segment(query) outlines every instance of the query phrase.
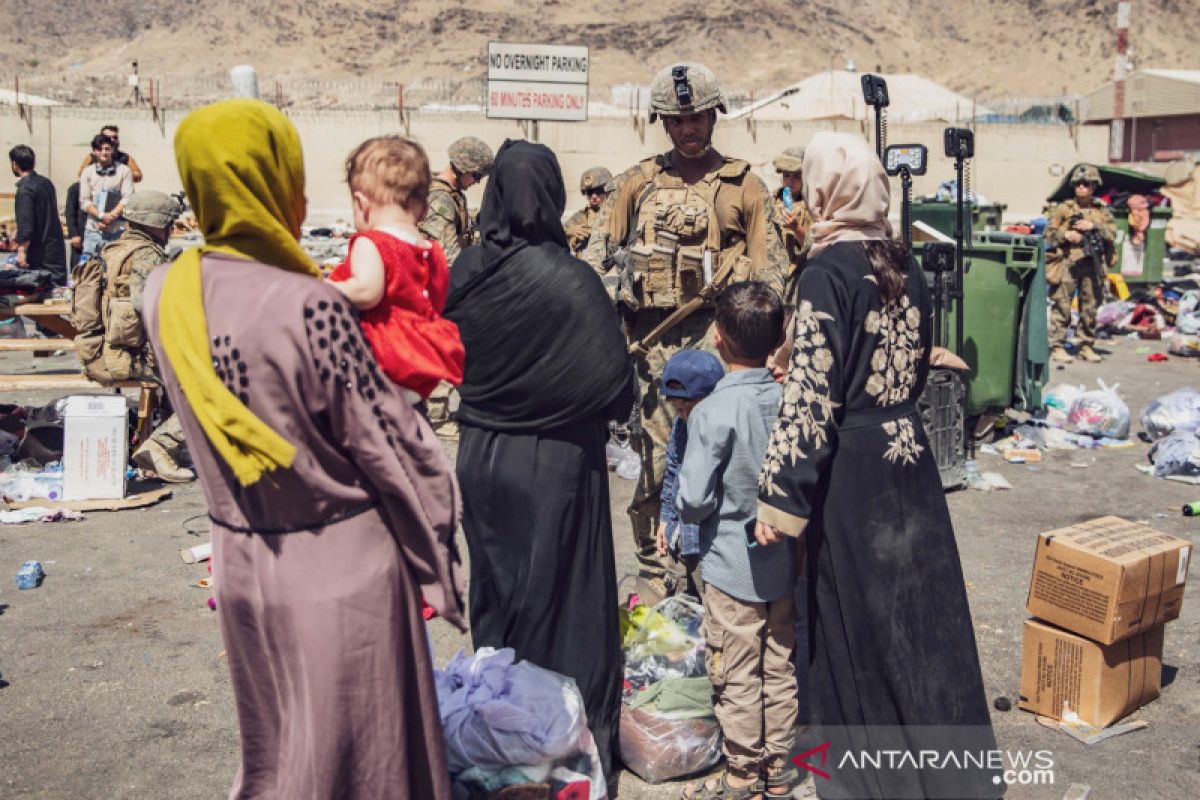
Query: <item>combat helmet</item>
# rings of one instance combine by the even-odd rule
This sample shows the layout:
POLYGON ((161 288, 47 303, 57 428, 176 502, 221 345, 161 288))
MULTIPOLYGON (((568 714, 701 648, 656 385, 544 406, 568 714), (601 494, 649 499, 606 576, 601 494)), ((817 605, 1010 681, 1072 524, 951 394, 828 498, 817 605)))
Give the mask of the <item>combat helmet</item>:
POLYGON ((487 175, 491 170, 494 158, 493 152, 486 143, 474 136, 465 136, 452 143, 448 150, 449 162, 461 173, 477 173, 482 176, 487 175))
POLYGON ((727 113, 725 99, 714 73, 704 65, 692 62, 681 62, 659 71, 651 82, 650 93, 649 120, 653 123, 659 116, 676 117, 714 109, 727 113))
POLYGON ((784 172, 797 173, 802 171, 804 152, 804 147, 791 147, 786 149, 773 159, 772 163, 775 170, 780 173, 784 172))
POLYGON ((1073 170, 1070 183, 1073 185, 1080 182, 1088 182, 1095 186, 1099 186, 1101 182, 1099 171, 1094 165, 1088 164, 1080 164, 1073 170))
POLYGON ((169 228, 182 212, 181 204, 173 197, 162 192, 153 190, 142 190, 131 195, 125 205, 122 216, 128 221, 155 228, 169 228))
POLYGON ((599 188, 607 191, 605 188, 613 177, 610 171, 603 167, 594 167, 587 170, 582 174, 580 182, 580 191, 585 194, 592 190, 599 188))

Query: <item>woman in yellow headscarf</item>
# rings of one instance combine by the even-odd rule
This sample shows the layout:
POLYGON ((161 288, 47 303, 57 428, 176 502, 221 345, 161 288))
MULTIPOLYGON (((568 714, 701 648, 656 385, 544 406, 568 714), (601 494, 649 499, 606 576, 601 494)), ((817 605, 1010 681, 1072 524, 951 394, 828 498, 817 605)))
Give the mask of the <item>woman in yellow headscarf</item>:
POLYGON ((167 392, 182 422, 212 516, 217 608, 226 645, 242 737, 242 764, 231 797, 450 797, 446 759, 420 605, 421 595, 449 621, 463 628, 457 555, 453 542, 460 502, 449 462, 424 419, 400 397, 375 364, 351 309, 336 290, 324 284, 297 241, 306 210, 302 149, 294 125, 274 107, 255 100, 228 100, 196 110, 183 120, 174 139, 179 171, 206 243, 153 273, 145 285, 146 326, 157 352, 167 392))

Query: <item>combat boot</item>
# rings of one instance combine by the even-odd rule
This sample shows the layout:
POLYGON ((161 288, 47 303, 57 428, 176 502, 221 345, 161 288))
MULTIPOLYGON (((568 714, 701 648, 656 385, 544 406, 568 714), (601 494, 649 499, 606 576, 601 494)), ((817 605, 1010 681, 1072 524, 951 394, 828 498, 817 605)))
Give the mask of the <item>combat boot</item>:
POLYGON ((172 483, 183 483, 195 480, 195 475, 192 470, 181 466, 173 459, 161 445, 150 438, 136 451, 132 458, 133 463, 139 468, 165 482, 172 483))
POLYGON ((1092 348, 1090 344, 1083 344, 1078 351, 1078 356, 1084 361, 1092 363, 1099 363, 1104 359, 1092 348))
POLYGON ((1058 345, 1053 348, 1050 354, 1050 359, 1058 363, 1069 364, 1074 362, 1074 358, 1066 351, 1065 347, 1058 345))

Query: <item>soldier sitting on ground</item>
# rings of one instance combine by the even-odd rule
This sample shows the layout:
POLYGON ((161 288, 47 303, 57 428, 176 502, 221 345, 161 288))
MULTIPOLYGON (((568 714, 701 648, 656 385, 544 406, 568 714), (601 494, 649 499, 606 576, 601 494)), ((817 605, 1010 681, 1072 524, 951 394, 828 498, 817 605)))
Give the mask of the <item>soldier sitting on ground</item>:
POLYGON ((1076 338, 1080 344, 1078 354, 1084 361, 1099 362, 1101 358, 1092 347, 1095 339, 1097 308, 1102 303, 1105 274, 1115 238, 1115 224, 1111 213, 1094 195, 1101 182, 1098 169, 1091 165, 1078 165, 1072 175, 1074 197, 1059 204, 1052 212, 1045 231, 1046 257, 1046 278, 1052 301, 1050 340, 1052 361, 1071 363, 1073 359, 1066 349, 1067 333, 1071 323, 1072 299, 1077 289, 1079 296, 1076 338))
POLYGON ((586 247, 597 220, 597 215, 606 198, 606 186, 612 179, 612 174, 603 167, 592 167, 583 173, 580 183, 580 190, 588 204, 569 218, 565 226, 569 247, 573 255, 580 255, 586 247))
MULTIPOLYGON (((164 248, 169 238, 172 224, 182 210, 175 198, 158 191, 142 191, 130 197, 122 213, 127 226, 120 237, 81 264, 76 270, 73 297, 72 321, 78 332, 75 343, 85 374, 102 385, 112 385, 131 380, 157 381, 153 352, 142 322, 142 296, 146 278, 153 269, 168 261, 164 248)), ((167 482, 186 482, 194 479, 194 473, 181 465, 186 453, 184 434, 176 416, 172 413, 137 450, 132 458, 135 465, 167 482)))

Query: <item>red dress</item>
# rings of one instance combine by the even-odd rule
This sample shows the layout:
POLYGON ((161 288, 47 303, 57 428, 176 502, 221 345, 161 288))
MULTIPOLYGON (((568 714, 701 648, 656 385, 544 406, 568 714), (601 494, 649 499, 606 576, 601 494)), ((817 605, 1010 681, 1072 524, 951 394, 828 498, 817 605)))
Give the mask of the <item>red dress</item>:
POLYGON ((385 272, 385 292, 376 307, 359 311, 361 327, 381 368, 393 382, 426 398, 443 379, 457 386, 462 381, 465 351, 456 325, 441 316, 449 289, 449 271, 442 248, 437 242, 409 243, 385 231, 375 230, 358 233, 351 239, 346 260, 331 273, 330 280, 337 282, 347 280, 351 275, 349 254, 358 238, 365 237, 375 245, 381 255, 385 272))

